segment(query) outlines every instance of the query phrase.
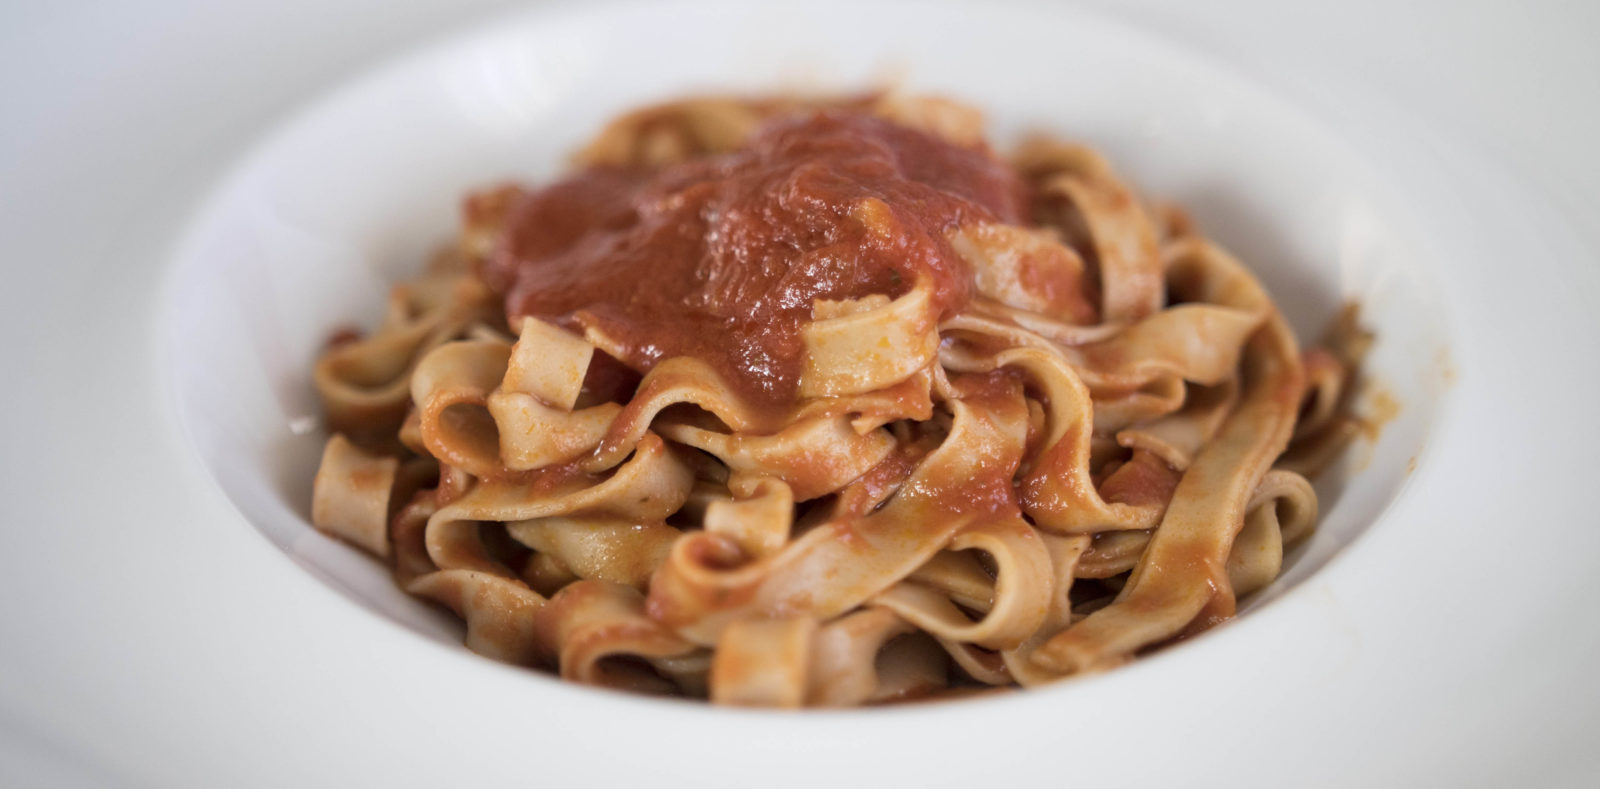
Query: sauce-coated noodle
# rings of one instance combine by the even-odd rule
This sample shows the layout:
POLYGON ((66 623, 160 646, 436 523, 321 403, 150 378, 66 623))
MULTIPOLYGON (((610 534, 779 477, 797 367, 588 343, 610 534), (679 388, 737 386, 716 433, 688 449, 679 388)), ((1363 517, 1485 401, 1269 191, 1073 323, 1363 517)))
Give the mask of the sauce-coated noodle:
POLYGON ((1174 210, 1149 211, 1093 150, 1040 138, 1026 142, 1008 164, 988 149, 977 112, 953 102, 891 94, 838 99, 695 99, 641 110, 616 121, 582 152, 577 173, 542 190, 505 186, 468 197, 460 244, 395 293, 376 333, 329 344, 313 375, 333 434, 314 482, 314 524, 390 561, 403 588, 457 612, 473 651, 585 683, 753 706, 847 706, 970 691, 973 685, 1035 685, 1116 665, 1232 616, 1238 598, 1274 581, 1287 547, 1315 528, 1317 499, 1305 477, 1328 463, 1352 434, 1350 381, 1370 340, 1347 314, 1327 345, 1302 354, 1276 306, 1251 273, 1174 210))

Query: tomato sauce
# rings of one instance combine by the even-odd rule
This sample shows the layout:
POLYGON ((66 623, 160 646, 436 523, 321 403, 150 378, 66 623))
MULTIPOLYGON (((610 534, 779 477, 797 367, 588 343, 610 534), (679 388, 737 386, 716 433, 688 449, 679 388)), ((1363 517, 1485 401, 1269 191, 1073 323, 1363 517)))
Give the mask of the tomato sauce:
POLYGON ((813 300, 904 294, 920 279, 932 288, 934 309, 943 317, 958 312, 972 295, 972 272, 945 238, 955 228, 974 222, 1024 222, 1027 190, 1007 165, 985 150, 957 146, 930 135, 863 114, 827 109, 780 119, 765 126, 740 150, 651 171, 592 168, 541 190, 518 191, 511 200, 502 237, 481 268, 481 277, 505 297, 508 317, 539 316, 578 330, 594 329, 621 345, 620 361, 642 373, 664 358, 687 355, 708 361, 748 400, 773 407, 794 401, 804 352, 799 329, 810 321, 813 300))

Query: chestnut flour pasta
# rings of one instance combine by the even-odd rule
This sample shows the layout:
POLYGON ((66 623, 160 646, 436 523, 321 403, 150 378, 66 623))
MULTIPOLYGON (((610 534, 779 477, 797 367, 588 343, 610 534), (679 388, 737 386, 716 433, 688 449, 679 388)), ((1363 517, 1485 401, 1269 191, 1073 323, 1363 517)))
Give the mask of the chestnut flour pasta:
POLYGON ((877 94, 846 98, 692 99, 641 110, 616 120, 581 152, 575 173, 543 188, 501 185, 468 196, 459 243, 394 291, 376 332, 335 337, 313 375, 331 432, 315 481, 314 524, 388 561, 403 589, 455 611, 475 652, 584 683, 759 706, 852 706, 995 686, 1031 686, 1111 667, 1232 617, 1237 600, 1277 578, 1285 547, 1313 530, 1318 501, 1306 477, 1328 463, 1354 431, 1347 407, 1351 378, 1368 339, 1348 315, 1326 345, 1303 353, 1275 304, 1246 266, 1199 234, 1181 210, 1146 207, 1103 158, 1086 147, 1036 137, 1002 160, 988 147, 977 112, 948 100, 877 94))

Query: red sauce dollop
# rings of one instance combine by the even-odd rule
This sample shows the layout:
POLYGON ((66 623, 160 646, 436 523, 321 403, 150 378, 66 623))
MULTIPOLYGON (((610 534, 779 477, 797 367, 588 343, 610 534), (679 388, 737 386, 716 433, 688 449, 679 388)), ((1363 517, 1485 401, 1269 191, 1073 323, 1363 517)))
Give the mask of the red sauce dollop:
POLYGON ((771 121, 738 152, 696 159, 653 172, 589 169, 541 190, 519 192, 512 201, 501 241, 480 272, 490 286, 505 294, 508 317, 539 316, 578 330, 592 327, 621 344, 620 360, 642 373, 664 358, 687 355, 706 360, 752 402, 771 405, 793 402, 802 361, 801 326, 810 321, 813 300, 903 295, 919 279, 929 281, 940 315, 954 314, 970 299, 973 274, 945 239, 949 230, 973 222, 1023 222, 1026 189, 1008 166, 986 150, 959 147, 928 134, 866 115, 831 109, 771 121))

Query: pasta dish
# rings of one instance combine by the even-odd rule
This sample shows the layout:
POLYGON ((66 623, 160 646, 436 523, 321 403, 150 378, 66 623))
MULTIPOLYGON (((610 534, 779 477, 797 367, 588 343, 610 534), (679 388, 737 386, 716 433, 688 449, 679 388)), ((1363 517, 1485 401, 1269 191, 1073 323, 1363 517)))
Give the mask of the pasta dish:
POLYGON ((640 110, 617 119, 580 152, 573 174, 540 189, 506 184, 467 196, 459 241, 392 294, 376 331, 336 333, 312 372, 331 433, 314 483, 314 525, 388 561, 403 589, 455 611, 474 652, 585 683, 758 707, 849 706, 1043 683, 1113 667, 1231 618, 1238 599, 1274 581, 1288 546, 1314 529, 1318 501, 1308 480, 1356 430, 1345 406, 1366 337, 1348 316, 1322 345, 1303 352, 1258 279, 1174 207, 1146 205, 1093 149, 1039 137, 1001 158, 986 142, 978 113, 953 101, 888 94, 838 98, 692 99, 640 110))

